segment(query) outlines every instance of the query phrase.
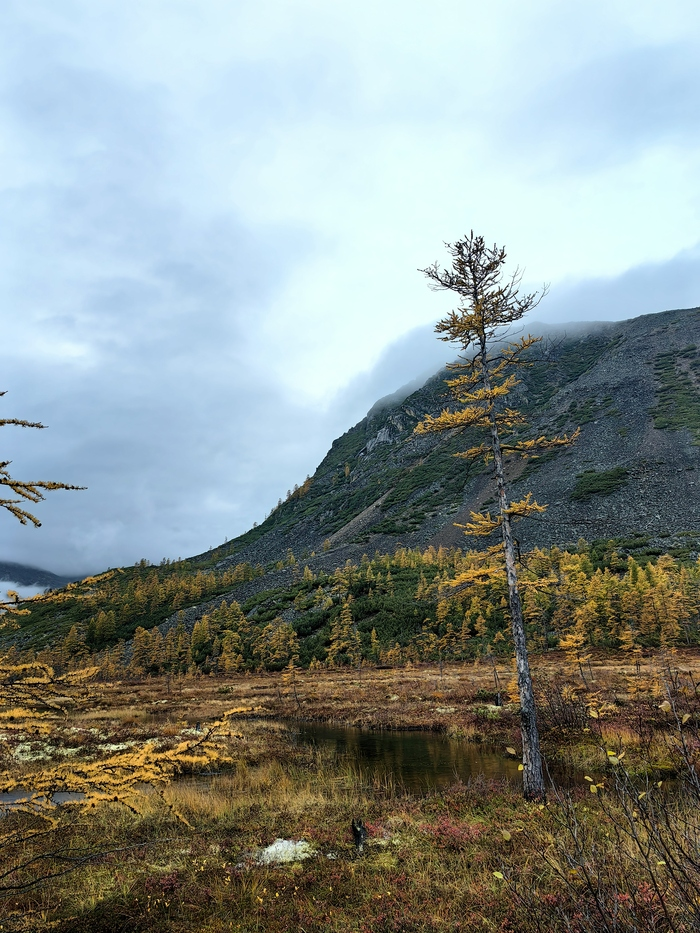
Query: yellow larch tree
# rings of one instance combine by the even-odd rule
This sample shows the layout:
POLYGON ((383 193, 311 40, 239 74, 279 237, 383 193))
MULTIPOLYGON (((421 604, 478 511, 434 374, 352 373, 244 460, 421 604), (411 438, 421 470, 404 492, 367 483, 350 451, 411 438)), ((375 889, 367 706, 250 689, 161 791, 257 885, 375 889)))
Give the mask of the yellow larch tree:
MULTIPOLYGON (((455 377, 447 381, 455 406, 435 417, 428 415, 416 429, 417 433, 460 431, 469 428, 481 428, 486 436, 483 442, 458 454, 469 461, 480 458, 492 464, 497 496, 495 515, 474 512, 470 523, 462 526, 468 535, 486 535, 499 531, 503 543, 497 548, 504 560, 520 697, 524 794, 527 799, 542 799, 545 794, 535 703, 529 666, 512 528, 513 520, 542 513, 545 507, 533 500, 530 494, 518 502, 508 500, 504 460, 512 456, 528 458, 570 443, 576 437, 518 439, 514 435, 526 422, 520 411, 507 405, 507 399, 518 384, 517 371, 528 364, 527 353, 540 338, 527 336, 508 343, 510 328, 539 302, 539 293, 519 295, 521 275, 518 269, 509 277, 504 277, 505 249, 497 246, 487 247, 483 238, 471 232, 468 237, 446 246, 452 260, 450 269, 440 269, 437 263, 423 270, 432 288, 452 292, 461 303, 435 326, 440 339, 459 345, 461 352, 459 362, 450 365, 455 377)), ((460 580, 458 574, 455 585, 467 585, 469 579, 460 580)))
MULTIPOLYGON (((56 808, 56 795, 68 791, 73 797, 68 807, 85 812, 100 804, 119 804, 137 813, 153 805, 154 794, 162 806, 187 825, 186 817, 169 804, 163 791, 175 775, 231 763, 230 741, 241 737, 231 729, 231 717, 227 714, 196 738, 181 740, 172 747, 152 741, 123 750, 116 747, 103 757, 80 756, 59 762, 38 758, 30 773, 18 767, 11 751, 14 743, 8 743, 0 759, 0 791, 15 798, 0 823, 0 897, 7 897, 58 874, 63 874, 102 853, 99 834, 86 847, 72 848, 73 842, 62 833, 64 808, 56 808)), ((12 658, 0 660, 0 725, 4 732, 24 741, 48 740, 70 721, 70 713, 86 713, 98 698, 98 687, 92 680, 98 669, 92 666, 58 676, 50 665, 35 660, 19 662, 12 658)))
POLYGON ((351 607, 352 598, 348 596, 343 602, 340 613, 334 621, 331 627, 330 641, 327 652, 327 665, 333 667, 347 664, 359 667, 361 659, 361 642, 356 622, 353 618, 351 607))

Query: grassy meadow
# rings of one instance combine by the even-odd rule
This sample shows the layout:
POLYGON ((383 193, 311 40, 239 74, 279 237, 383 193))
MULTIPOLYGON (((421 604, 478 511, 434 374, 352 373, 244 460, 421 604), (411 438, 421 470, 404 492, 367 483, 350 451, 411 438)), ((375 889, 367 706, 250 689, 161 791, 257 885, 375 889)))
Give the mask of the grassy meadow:
POLYGON ((325 749, 296 743, 292 718, 383 728, 426 728, 488 745, 507 757, 519 751, 518 711, 511 699, 513 674, 505 662, 381 669, 168 677, 94 684, 42 718, 40 728, 7 716, 2 725, 4 784, 69 790, 84 766, 109 771, 118 757, 148 747, 161 753, 215 739, 210 756, 198 760, 193 752, 122 800, 77 801, 50 810, 50 823, 40 814, 9 809, 1 822, 0 929, 8 930, 107 931, 263 931, 602 930, 697 930, 700 891, 698 749, 700 655, 689 652, 595 655, 578 671, 557 651, 533 658, 545 757, 550 762, 566 762, 582 775, 567 794, 551 791, 546 805, 525 803, 516 786, 475 776, 440 792, 410 793, 393 779, 369 774, 325 749), (263 862, 259 854, 278 839, 308 842, 312 855, 282 864, 263 862), (360 851, 352 840, 351 819, 362 818, 370 835, 360 851))

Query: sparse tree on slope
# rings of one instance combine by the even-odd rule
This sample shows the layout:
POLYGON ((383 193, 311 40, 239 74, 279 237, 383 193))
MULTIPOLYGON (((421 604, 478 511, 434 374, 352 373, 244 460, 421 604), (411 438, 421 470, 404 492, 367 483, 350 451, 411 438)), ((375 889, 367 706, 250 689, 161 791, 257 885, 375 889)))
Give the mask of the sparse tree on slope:
MULTIPOLYGON (((434 290, 447 290, 458 296, 461 305, 436 324, 439 339, 457 344, 461 349, 460 362, 449 366, 456 374, 447 383, 457 407, 453 411, 445 410, 437 417, 428 416, 415 430, 419 433, 451 431, 477 427, 484 430, 488 438, 484 442, 457 455, 469 460, 481 457, 492 463, 497 494, 497 509, 493 517, 488 513, 472 513, 472 522, 464 526, 466 534, 485 535, 500 529, 508 589, 508 596, 516 658, 521 711, 524 793, 527 799, 543 798, 545 793, 534 697, 528 659, 512 528, 513 519, 543 512, 544 508, 527 495, 521 502, 508 502, 504 460, 508 456, 531 457, 555 447, 571 443, 575 436, 549 439, 518 440, 512 435, 526 422, 522 414, 504 403, 518 382, 516 371, 527 364, 525 353, 540 339, 529 336, 507 343, 510 328, 539 302, 541 294, 519 295, 521 275, 518 270, 504 279, 505 248, 487 247, 483 238, 472 234, 462 240, 446 245, 452 259, 451 269, 443 270, 435 264, 423 270, 434 290)), ((456 578, 454 584, 467 583, 456 578)))

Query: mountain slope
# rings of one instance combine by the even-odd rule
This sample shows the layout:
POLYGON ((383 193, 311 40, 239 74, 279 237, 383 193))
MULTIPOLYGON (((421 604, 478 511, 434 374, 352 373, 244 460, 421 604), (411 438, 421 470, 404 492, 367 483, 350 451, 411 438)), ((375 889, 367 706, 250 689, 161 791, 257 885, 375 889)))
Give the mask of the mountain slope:
MULTIPOLYGON (((523 408, 530 422, 526 434, 556 433, 581 427, 581 437, 573 447, 525 464, 520 460, 509 465, 513 499, 531 489, 539 501, 550 504, 543 518, 522 523, 518 530, 523 547, 643 534, 657 543, 680 531, 700 535, 700 308, 648 315, 624 322, 595 325, 591 332, 550 337, 516 391, 515 404, 523 408)), ((399 542, 407 546, 464 545, 466 540, 454 523, 468 519, 470 510, 489 506, 492 500, 491 475, 482 463, 470 464, 452 455, 470 444, 466 436, 413 436, 413 429, 426 413, 436 414, 449 403, 442 371, 402 401, 392 398, 374 406, 364 419, 335 441, 313 476, 259 526, 200 559, 217 556, 225 562, 246 560, 264 565, 283 557, 290 548, 296 555, 341 547, 349 556, 393 549, 399 542)))
MULTIPOLYGON (((449 403, 442 371, 416 391, 399 392, 378 402, 364 419, 336 440, 315 473, 261 524, 240 537, 184 562, 163 562, 157 569, 145 563, 106 574, 102 581, 88 580, 54 603, 40 605, 8 627, 2 642, 38 647, 60 643, 74 626, 87 632, 89 646, 99 648, 131 637, 137 628, 159 626, 163 635, 183 619, 188 629, 225 599, 247 604, 246 612, 265 623, 280 615, 300 621, 288 603, 314 585, 314 575, 331 574, 350 560, 359 565, 363 554, 394 553, 399 543, 410 548, 483 546, 483 539, 467 539, 455 524, 469 519, 470 511, 488 507, 493 498, 492 475, 482 462, 470 464, 453 455, 478 441, 480 435, 413 435, 414 427, 427 413, 436 414, 449 403), (308 564, 310 579, 301 573, 308 564)), ((628 551, 643 559, 666 551, 680 558, 698 558, 700 542, 700 308, 656 314, 549 338, 524 374, 513 401, 529 418, 523 436, 569 432, 580 426, 582 434, 575 445, 536 460, 508 463, 512 497, 517 499, 529 491, 549 507, 541 519, 524 521, 515 528, 523 552, 536 546, 616 539, 615 549, 596 544, 596 551, 628 551)), ((381 638, 403 638, 408 607, 414 615, 418 569, 399 571, 413 578, 400 582, 396 566, 397 592, 382 624, 374 620, 381 638)), ((304 651, 315 651, 326 636, 318 634, 339 606, 301 620, 298 634, 312 639, 304 651)), ((426 603, 420 608, 427 618, 435 610, 426 603)))
POLYGON ((65 586, 72 578, 54 574, 48 571, 9 561, 0 561, 0 580, 12 582, 22 586, 31 586, 57 588, 65 586))

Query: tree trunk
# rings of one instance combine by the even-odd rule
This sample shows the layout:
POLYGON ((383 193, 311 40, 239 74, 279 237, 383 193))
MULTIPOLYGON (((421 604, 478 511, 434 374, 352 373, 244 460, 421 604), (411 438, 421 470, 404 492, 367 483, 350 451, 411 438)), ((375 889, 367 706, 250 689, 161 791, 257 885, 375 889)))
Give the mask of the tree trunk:
MULTIPOLYGON (((490 416, 491 426, 491 444, 494 457, 494 471, 496 477, 511 618, 517 670, 521 712, 521 726, 523 761, 523 789, 525 798, 529 800, 544 800, 546 795, 541 757, 534 695, 528 657, 522 607, 517 581, 515 551, 508 508, 502 455, 497 423, 493 411, 490 416)), ((485 389, 490 390, 490 382, 486 362, 482 360, 485 389)))

